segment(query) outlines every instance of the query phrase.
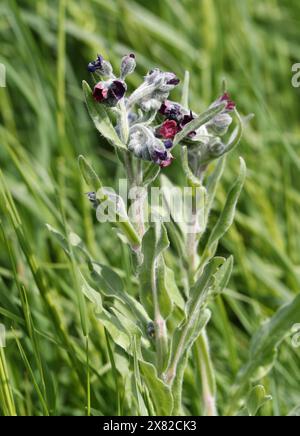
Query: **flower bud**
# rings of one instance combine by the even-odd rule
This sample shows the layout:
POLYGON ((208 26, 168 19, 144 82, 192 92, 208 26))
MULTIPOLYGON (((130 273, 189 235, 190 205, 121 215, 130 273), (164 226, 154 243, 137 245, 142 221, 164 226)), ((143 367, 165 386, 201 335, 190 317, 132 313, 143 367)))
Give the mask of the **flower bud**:
POLYGON ((224 144, 219 137, 214 137, 216 138, 211 138, 208 144, 208 146, 209 154, 213 157, 218 157, 222 155, 225 150, 225 146, 224 144))
POLYGON ((98 209, 96 208, 100 205, 100 201, 98 200, 95 192, 90 192, 88 193, 87 194, 88 200, 90 201, 94 209, 98 209))
POLYGON ((131 54, 124 56, 121 63, 121 78, 123 79, 128 75, 133 73, 136 67, 136 63, 135 56, 132 52, 131 54))
POLYGON ((164 168, 170 165, 173 161, 173 157, 169 150, 170 143, 166 144, 154 136, 153 132, 148 128, 142 125, 136 125, 132 128, 129 141, 128 148, 136 157, 144 160, 151 161, 159 165, 164 168))
POLYGON ((94 61, 89 63, 87 68, 89 72, 98 74, 101 76, 111 76, 113 71, 111 64, 107 61, 100 55, 98 55, 97 59, 94 61))
POLYGON ((209 133, 214 134, 218 136, 222 136, 226 134, 230 125, 231 125, 232 121, 232 117, 227 113, 221 113, 212 119, 206 126, 208 130, 209 133))

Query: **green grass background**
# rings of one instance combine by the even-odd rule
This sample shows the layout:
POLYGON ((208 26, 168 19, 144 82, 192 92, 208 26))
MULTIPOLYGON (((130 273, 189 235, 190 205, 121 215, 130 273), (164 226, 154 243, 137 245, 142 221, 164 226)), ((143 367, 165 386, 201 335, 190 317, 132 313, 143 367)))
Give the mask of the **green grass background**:
MULTIPOLYGON (((77 165, 77 156, 82 153, 90 160, 107 186, 115 186, 122 173, 111 148, 99 137, 88 116, 82 98, 81 79, 90 80, 85 66, 100 52, 118 68, 120 56, 132 51, 136 53, 138 65, 136 72, 128 81, 130 88, 138 85, 146 71, 154 66, 174 72, 182 79, 187 68, 191 74, 190 102, 194 111, 201 111, 220 94, 222 78, 227 78, 228 87, 242 114, 254 113, 255 117, 248 126, 239 149, 231 156, 219 190, 212 221, 216 219, 226 196, 226 190, 238 171, 238 154, 247 161, 248 176, 234 225, 220 247, 221 254, 233 253, 235 260, 234 274, 225 295, 213 305, 213 319, 208 330, 218 382, 218 406, 221 414, 230 401, 229 389, 241 364, 246 361, 250 337, 264 321, 300 290, 300 192, 299 116, 300 90, 291 86, 291 66, 300 60, 300 3, 296 0, 157 0, 150 1, 115 0, 0 0, 0 60, 7 68, 7 88, 0 88, 0 150, 1 184, 12 195, 7 208, 1 195, 0 212, 0 320, 7 328, 7 347, 1 350, 1 380, 8 378, 0 404, 0 414, 16 413, 27 415, 52 414, 84 414, 91 407, 93 414, 131 413, 123 398, 125 386, 110 362, 105 332, 94 318, 92 308, 80 320, 76 271, 47 231, 46 222, 64 231, 71 229, 79 234, 95 257, 118 270, 131 290, 129 257, 110 228, 96 222, 84 195, 85 190, 77 165), (86 318, 89 325, 88 353, 83 324, 86 318)), ((263 383, 273 398, 260 412, 264 415, 285 415, 300 403, 300 352, 291 346, 291 337, 287 335, 275 366, 263 383)), ((188 414, 202 414, 200 383, 195 366, 191 360, 185 377, 184 403, 188 414)), ((165 173, 177 183, 184 180, 178 159, 165 173)), ((172 95, 179 97, 179 90, 172 95)))

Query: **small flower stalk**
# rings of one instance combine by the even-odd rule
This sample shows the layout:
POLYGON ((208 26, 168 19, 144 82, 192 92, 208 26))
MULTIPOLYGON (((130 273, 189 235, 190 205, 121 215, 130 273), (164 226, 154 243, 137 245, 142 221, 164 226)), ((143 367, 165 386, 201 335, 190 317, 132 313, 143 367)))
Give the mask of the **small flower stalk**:
MULTIPOLYGON (((208 306, 210 301, 223 292, 229 280, 233 265, 232 257, 225 259, 217 255, 218 243, 228 230, 233 221, 235 210, 246 176, 245 162, 240 160, 240 173, 228 194, 227 200, 219 219, 208 233, 208 222, 215 195, 224 167, 224 157, 239 144, 243 131, 243 122, 231 97, 226 90, 202 112, 198 113, 188 106, 188 95, 183 95, 184 106, 170 98, 171 92, 180 86, 180 81, 175 73, 154 68, 144 76, 139 86, 131 92, 130 75, 136 71, 136 56, 130 52, 121 59, 117 75, 111 64, 100 55, 88 65, 88 70, 97 81, 92 90, 85 81, 83 88, 88 109, 96 127, 102 135, 114 148, 130 187, 135 189, 139 194, 134 200, 132 196, 128 201, 134 204, 134 217, 127 212, 122 198, 103 189, 101 182, 93 169, 84 158, 80 157, 80 169, 90 190, 87 195, 92 207, 98 210, 104 206, 110 207, 114 199, 117 219, 114 225, 122 243, 130 246, 132 255, 132 273, 137 279, 132 281, 136 287, 135 296, 127 294, 121 285, 122 280, 113 270, 109 273, 88 257, 87 251, 80 248, 88 260, 88 266, 95 284, 101 283, 97 291, 104 294, 101 318, 106 328, 113 319, 116 327, 108 330, 116 344, 128 354, 128 361, 134 362, 142 377, 143 393, 140 397, 144 410, 151 404, 148 412, 160 415, 176 415, 184 413, 182 390, 185 365, 194 348, 203 387, 203 412, 213 416, 217 413, 216 394, 213 366, 206 329, 212 315, 208 306), (167 176, 169 169, 176 159, 176 171, 182 171, 188 186, 176 187, 180 190, 191 189, 191 207, 192 213, 189 217, 189 231, 185 234, 184 227, 176 225, 175 212, 170 212, 170 221, 164 223, 162 209, 167 209, 178 196, 178 192, 172 197, 165 196, 162 208, 147 207, 148 196, 139 193, 144 189, 146 194, 154 183, 172 185, 167 176), (210 189, 206 189, 207 174, 210 174, 210 189), (160 218, 154 222, 149 219, 150 215, 160 218)), ((95 304, 95 294, 90 291, 85 295, 95 304)), ((141 413, 135 409, 130 413, 141 413)))

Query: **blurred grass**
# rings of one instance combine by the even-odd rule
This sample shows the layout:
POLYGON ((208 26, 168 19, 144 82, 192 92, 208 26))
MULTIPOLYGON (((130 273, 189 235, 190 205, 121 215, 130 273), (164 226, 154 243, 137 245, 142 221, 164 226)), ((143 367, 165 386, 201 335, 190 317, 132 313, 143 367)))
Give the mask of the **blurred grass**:
MULTIPOLYGON (((291 65, 300 61, 299 33, 300 3, 295 0, 226 0, 194 0, 135 1, 73 0, 3 0, 0 4, 0 62, 7 67, 7 88, 0 88, 0 160, 5 182, 1 194, 0 279, 0 320, 9 332, 7 346, 1 354, 2 376, 8 377, 5 407, 0 404, 0 413, 39 414, 81 414, 90 413, 97 414, 131 413, 133 405, 122 403, 122 393, 126 388, 123 377, 116 381, 116 372, 103 328, 94 318, 90 307, 85 315, 79 310, 74 267, 49 237, 45 223, 49 223, 65 232, 71 229, 80 235, 95 258, 120 270, 128 271, 131 261, 109 228, 95 223, 84 195, 84 187, 78 172, 76 157, 80 154, 87 156, 108 186, 115 184, 122 173, 110 148, 97 134, 88 117, 81 95, 81 79, 89 80, 85 65, 99 52, 108 57, 117 68, 120 55, 134 50, 138 61, 137 73, 130 78, 130 87, 139 84, 139 77, 155 65, 174 72, 182 78, 186 69, 190 70, 191 106, 195 111, 203 109, 220 94, 221 81, 225 77, 232 95, 243 114, 254 113, 256 118, 249 124, 240 148, 229 160, 212 220, 216 219, 220 205, 224 202, 226 190, 237 169, 237 154, 243 155, 250 170, 234 226, 220 248, 221 253, 233 253, 235 258, 234 276, 226 293, 213 307, 214 315, 209 331, 219 393, 218 404, 221 412, 229 400, 228 392, 238 368, 246 360, 250 337, 261 323, 300 290, 300 235, 299 231, 300 193, 299 169, 300 165, 299 90, 291 87, 291 65), (89 333, 81 327, 85 317, 90 320, 89 333), (89 337, 88 357, 87 352, 87 333, 89 337), (89 357, 90 373, 86 370, 89 357)), ((299 352, 287 340, 281 348, 277 364, 263 384, 274 399, 261 410, 264 415, 285 415, 300 402, 299 352)), ((185 379, 185 404, 187 413, 201 414, 200 381, 191 361, 185 379)), ((174 181, 183 179, 178 160, 166 173, 174 181)), ((123 274, 127 285, 134 292, 132 281, 123 274)), ((124 363, 120 354, 118 365, 124 363)))

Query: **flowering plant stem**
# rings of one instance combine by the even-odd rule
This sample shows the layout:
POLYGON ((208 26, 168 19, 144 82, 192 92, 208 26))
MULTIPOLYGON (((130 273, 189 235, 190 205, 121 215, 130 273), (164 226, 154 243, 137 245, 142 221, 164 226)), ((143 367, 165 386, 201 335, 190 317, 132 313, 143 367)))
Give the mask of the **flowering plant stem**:
MULTIPOLYGON (((85 281, 84 292, 97 307, 105 327, 109 329, 115 343, 126 351, 135 363, 134 374, 142 390, 138 395, 139 414, 143 408, 152 413, 153 407, 157 414, 172 415, 183 413, 182 394, 183 377, 189 356, 193 348, 202 383, 203 413, 209 416, 217 415, 215 378, 205 328, 212 314, 207 307, 210 297, 222 292, 228 282, 232 268, 232 257, 226 260, 215 256, 219 240, 226 232, 232 222, 237 201, 245 179, 245 164, 241 159, 241 174, 229 193, 225 207, 217 224, 211 233, 201 256, 199 256, 199 243, 206 229, 209 215, 222 168, 218 164, 209 184, 205 187, 204 180, 210 163, 226 154, 238 144, 242 131, 241 119, 235 109, 235 104, 226 92, 203 113, 198 115, 188 108, 167 99, 170 91, 180 82, 174 73, 153 69, 144 77, 144 81, 129 97, 125 96, 127 89, 126 76, 135 70, 135 57, 132 53, 122 58, 120 77, 113 73, 112 65, 100 56, 88 65, 89 72, 108 77, 95 85, 93 92, 87 83, 82 83, 89 112, 97 129, 115 148, 117 155, 124 167, 130 190, 130 213, 126 211, 121 197, 104 189, 98 177, 82 156, 80 160, 80 167, 87 183, 100 192, 89 192, 89 198, 96 209, 104 204, 110 206, 115 198, 117 219, 114 223, 122 242, 128 243, 135 254, 134 272, 138 277, 139 298, 127 295, 122 286, 122 279, 113 271, 104 270, 93 261, 88 262, 93 278, 97 277, 100 283, 99 290, 105 297, 103 301, 85 281), (148 188, 158 178, 160 171, 172 164, 174 158, 172 152, 176 145, 181 148, 181 162, 189 190, 189 210, 180 225, 176 223, 174 212, 168 226, 163 223, 162 206, 151 204, 148 212, 153 222, 149 223, 145 211, 148 188), (180 261, 173 271, 168 264, 169 258, 166 253, 173 241, 171 235, 175 236, 180 261), (238 125, 227 143, 220 138, 226 135, 233 120, 230 114, 236 114, 238 125), (116 301, 106 307, 107 296, 116 301), (111 110, 117 117, 117 123, 111 119, 111 110), (146 403, 141 400, 146 391, 148 396, 146 403)), ((188 106, 188 74, 186 74, 182 103, 188 106)))

